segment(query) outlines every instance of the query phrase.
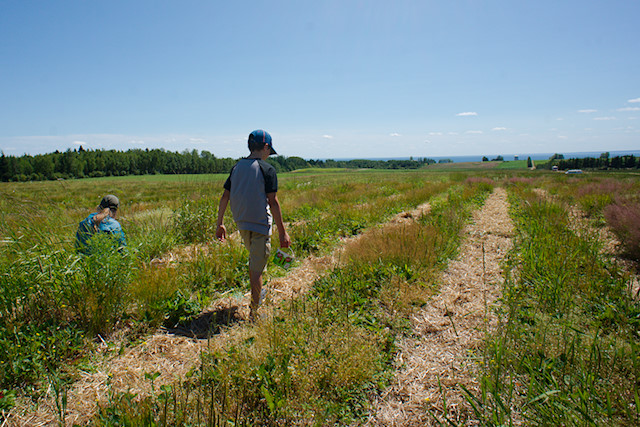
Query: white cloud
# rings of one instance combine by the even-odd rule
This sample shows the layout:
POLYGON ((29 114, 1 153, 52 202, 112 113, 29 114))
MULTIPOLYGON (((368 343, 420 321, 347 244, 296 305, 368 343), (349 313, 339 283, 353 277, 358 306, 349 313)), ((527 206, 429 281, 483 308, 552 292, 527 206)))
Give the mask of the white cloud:
POLYGON ((508 129, 505 127, 495 127, 491 130, 496 131, 503 131, 508 129))
POLYGON ((85 145, 85 146, 90 145, 87 142, 83 141, 73 141, 73 144, 76 145, 80 146, 85 145))
POLYGON ((448 132, 448 135, 458 135, 458 132, 448 132))
POLYGON ((402 136, 398 133, 394 133, 396 132, 388 134, 393 137, 395 137, 402 136))
POLYGON ((444 134, 441 132, 430 132, 429 135, 432 136, 440 136, 444 134))
POLYGON ((321 136, 323 137, 321 138, 327 139, 331 139, 335 138, 331 135, 326 134, 321 136))
POLYGON ((130 143, 133 144, 140 145, 144 145, 145 143, 145 141, 143 140, 131 140, 130 143))
POLYGON ((640 103, 640 98, 634 98, 636 99, 631 99, 626 102, 633 103, 640 103))
POLYGON ((610 116, 608 117, 597 117, 593 119, 596 120, 603 121, 616 120, 616 118, 614 117, 610 117, 610 116))
POLYGON ((463 112, 456 114, 456 116, 476 116, 479 114, 476 112, 463 112))
POLYGON ((464 133, 471 134, 482 134, 483 132, 484 131, 476 130, 469 130, 471 131, 467 131, 464 133))
POLYGON ((564 135, 558 135, 558 139, 568 139, 568 137, 564 135))
POLYGON ((583 110, 578 110, 579 113, 594 113, 598 111, 599 110, 593 109, 581 109, 583 110))
POLYGON ((640 111, 640 107, 626 107, 624 108, 620 108, 616 110, 622 112, 627 111, 640 111))

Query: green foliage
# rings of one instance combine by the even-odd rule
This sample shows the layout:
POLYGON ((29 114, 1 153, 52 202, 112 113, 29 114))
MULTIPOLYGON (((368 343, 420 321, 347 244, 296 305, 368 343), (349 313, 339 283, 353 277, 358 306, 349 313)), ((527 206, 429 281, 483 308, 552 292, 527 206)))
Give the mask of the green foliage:
POLYGON ((500 326, 488 341, 484 362, 484 373, 481 378, 482 391, 479 396, 468 394, 477 416, 484 424, 505 425, 522 418, 533 424, 546 425, 617 425, 638 423, 639 415, 637 408, 637 379, 640 374, 637 352, 640 342, 637 335, 640 305, 628 295, 629 278, 600 253, 600 241, 583 230, 577 235, 569 223, 569 216, 562 206, 537 197, 530 190, 514 188, 511 199, 518 232, 514 249, 507 262, 503 312, 500 326), (521 408, 517 415, 511 412, 511 408, 521 408))
POLYGON ((621 242, 622 252, 628 257, 636 261, 640 261, 640 203, 619 201, 607 206, 604 211, 604 216, 607 222, 621 242))
MULTIPOLYGON (((51 322, 42 325, 32 324, 15 325, 12 329, 0 328, 0 388, 30 385, 40 380, 50 372, 59 368, 62 362, 76 356, 86 350, 86 341, 83 332, 74 324, 58 325, 51 322)), ((12 399, 8 397, 4 402, 8 404, 12 399)), ((0 410, 3 402, 0 398, 0 410)), ((13 396, 12 392, 6 395, 13 396)))
MULTIPOLYGON (((482 386, 485 394, 469 396, 484 424, 508 424, 511 406, 525 407, 525 416, 540 424, 573 424, 604 420, 621 423, 634 419, 633 407, 616 402, 603 386, 608 381, 621 402, 634 402, 632 378, 637 378, 637 340, 628 336, 637 327, 638 309, 620 292, 629 284, 614 265, 602 260, 595 240, 571 232, 564 209, 536 198, 529 190, 540 186, 564 200, 578 200, 583 196, 576 184, 565 177, 508 171, 447 173, 324 170, 322 174, 306 171, 281 176, 280 200, 297 257, 329 250, 342 238, 353 236, 430 199, 432 212, 391 232, 380 230, 358 239, 358 247, 344 255, 345 265, 319 280, 311 294, 278 307, 274 316, 243 328, 248 332, 219 351, 203 355, 203 366, 178 383, 155 388, 153 397, 114 393, 94 422, 99 425, 241 425, 246 424, 283 425, 309 420, 318 424, 350 424, 367 412, 367 397, 386 386, 396 335, 406 332, 411 312, 428 301, 435 275, 458 250, 460 234, 472 210, 482 202, 495 183, 504 182, 515 195, 520 236, 511 259, 504 306, 506 320, 489 344, 482 386), (559 408, 570 408, 562 415, 559 408)), ((123 318, 137 330, 187 322, 220 293, 247 289, 246 250, 231 238, 226 244, 212 243, 218 202, 201 194, 219 194, 225 176, 169 177, 156 175, 136 178, 109 178, 69 182, 3 183, 0 200, 0 287, 0 388, 33 387, 43 378, 53 378, 65 363, 90 351, 89 339, 113 330, 123 318), (93 206, 95 192, 124 194, 121 220, 130 243, 129 253, 98 249, 91 257, 80 257, 68 249, 78 220, 87 214, 82 206, 93 206), (52 202, 43 207, 38 201, 44 197, 52 202)), ((585 200, 597 193, 592 215, 607 209, 607 186, 583 193, 585 200)), ((637 193, 635 183, 610 187, 629 194, 637 193)), ((266 278, 283 273, 269 266, 266 278)), ((579 185, 598 182, 586 175, 579 185)))
POLYGON ((248 274, 248 253, 239 242, 231 241, 226 245, 219 244, 211 246, 207 252, 198 251, 194 253, 190 263, 184 265, 183 281, 191 292, 200 292, 204 294, 210 294, 216 291, 225 291, 235 288, 243 289, 247 288, 249 279, 248 274))
POLYGON ((215 199, 203 197, 195 200, 187 200, 175 211, 175 228, 182 241, 186 243, 201 243, 215 239, 217 215, 217 203, 215 199))
MULTIPOLYGON (((114 150, 86 150, 78 149, 33 156, 25 155, 19 157, 0 155, 0 181, 28 181, 97 177, 158 174, 196 174, 229 173, 236 160, 229 158, 216 158, 211 152, 193 150, 180 153, 156 149, 149 150, 133 149, 125 152, 114 150)), ((321 168, 338 168, 416 169, 426 164, 433 163, 431 159, 421 158, 417 160, 351 160, 347 161, 323 160, 305 160, 299 157, 277 156, 267 159, 279 173, 312 167, 321 168)))
POLYGON ((176 227, 174 225, 174 213, 168 208, 161 209, 153 209, 142 212, 127 220, 126 226, 128 235, 133 237, 129 239, 129 246, 135 248, 137 257, 144 261, 151 261, 152 259, 161 257, 179 243, 179 238, 176 227))
POLYGON ((128 287, 132 274, 132 257, 128 251, 114 251, 112 239, 109 235, 100 233, 92 237, 90 255, 81 258, 78 263, 80 274, 67 284, 72 286, 68 295, 68 303, 70 308, 75 311, 81 324, 92 334, 107 333, 124 314, 129 301, 128 287))
POLYGON ((5 254, 3 272, 0 276, 0 287, 3 291, 0 300, 0 359, 1 371, 0 384, 11 385, 33 382, 46 371, 55 369, 67 358, 76 354, 84 347, 83 340, 84 333, 91 335, 109 332, 122 316, 129 300, 127 292, 131 270, 131 256, 127 253, 122 253, 113 249, 113 243, 109 235, 98 235, 91 240, 92 250, 90 256, 81 256, 71 252, 52 247, 45 241, 39 246, 23 248, 17 243, 5 254))
POLYGON ((178 289, 171 298, 164 300, 162 305, 157 309, 163 313, 165 318, 164 323, 165 327, 173 328, 186 323, 191 320, 201 312, 202 308, 198 302, 191 298, 186 296, 178 289))
MULTIPOLYGON (((132 405, 126 394, 117 395, 100 411, 102 420, 108 414, 118 414, 120 422, 135 422, 142 419, 164 424, 187 425, 206 423, 210 425, 289 425, 311 421, 316 425, 345 425, 360 421, 368 409, 368 396, 384 388, 389 380, 395 348, 395 335, 406 332, 409 317, 415 308, 423 305, 432 291, 424 282, 429 272, 441 269, 446 257, 455 255, 461 232, 473 208, 478 206, 492 187, 490 182, 481 181, 452 187, 431 212, 412 224, 416 229, 407 234, 383 231, 368 233, 358 240, 358 246, 348 254, 346 264, 317 280, 309 295, 282 303, 271 316, 246 327, 246 333, 230 335, 225 347, 202 355, 202 366, 185 380, 172 386, 169 396, 163 392, 143 401, 143 405, 132 405)), ((344 226, 356 211, 334 217, 332 212, 322 219, 330 230, 332 220, 344 226)), ((358 186, 346 185, 333 194, 353 197, 358 186)), ((296 214, 321 212, 305 204, 296 214)), ((434 190, 449 187, 436 185, 420 192, 433 194, 434 190)))
POLYGON ((0 390, 0 411, 8 411, 14 406, 15 392, 8 390, 4 389, 0 390))

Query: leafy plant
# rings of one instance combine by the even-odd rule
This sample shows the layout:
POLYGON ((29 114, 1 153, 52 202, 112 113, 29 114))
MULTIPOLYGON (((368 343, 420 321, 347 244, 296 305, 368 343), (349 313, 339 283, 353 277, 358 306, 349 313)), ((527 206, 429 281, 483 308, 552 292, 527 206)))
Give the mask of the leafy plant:
POLYGON ((175 212, 175 227, 182 241, 186 243, 201 243, 209 241, 215 238, 217 215, 217 200, 203 197, 194 200, 190 199, 186 200, 175 212))

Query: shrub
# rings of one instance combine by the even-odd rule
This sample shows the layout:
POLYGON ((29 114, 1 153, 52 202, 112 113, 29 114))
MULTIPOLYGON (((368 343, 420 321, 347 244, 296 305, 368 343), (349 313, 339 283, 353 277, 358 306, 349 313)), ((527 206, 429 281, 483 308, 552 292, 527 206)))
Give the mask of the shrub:
POLYGON ((609 225, 613 231, 619 238, 623 248, 625 255, 637 261, 640 260, 640 203, 626 203, 620 201, 606 207, 604 211, 604 215, 609 225))
POLYGON ((207 198, 203 198, 196 200, 188 200, 183 203, 181 207, 176 210, 175 215, 175 224, 178 234, 185 243, 202 243, 214 239, 215 237, 217 217, 217 205, 215 200, 207 198))

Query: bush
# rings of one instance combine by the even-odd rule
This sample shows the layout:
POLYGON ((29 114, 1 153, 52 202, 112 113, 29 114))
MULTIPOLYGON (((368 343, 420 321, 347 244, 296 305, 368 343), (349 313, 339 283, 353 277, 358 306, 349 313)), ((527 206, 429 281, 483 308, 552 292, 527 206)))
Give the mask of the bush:
POLYGON ((606 207, 604 211, 604 215, 608 224, 620 240, 625 255, 637 261, 640 261, 640 203, 633 203, 617 202, 606 207))
POLYGON ((175 215, 175 224, 178 234, 185 243, 202 243, 211 240, 215 237, 217 217, 217 206, 214 200, 207 198, 203 198, 196 200, 188 200, 183 203, 181 207, 176 210, 175 215))

